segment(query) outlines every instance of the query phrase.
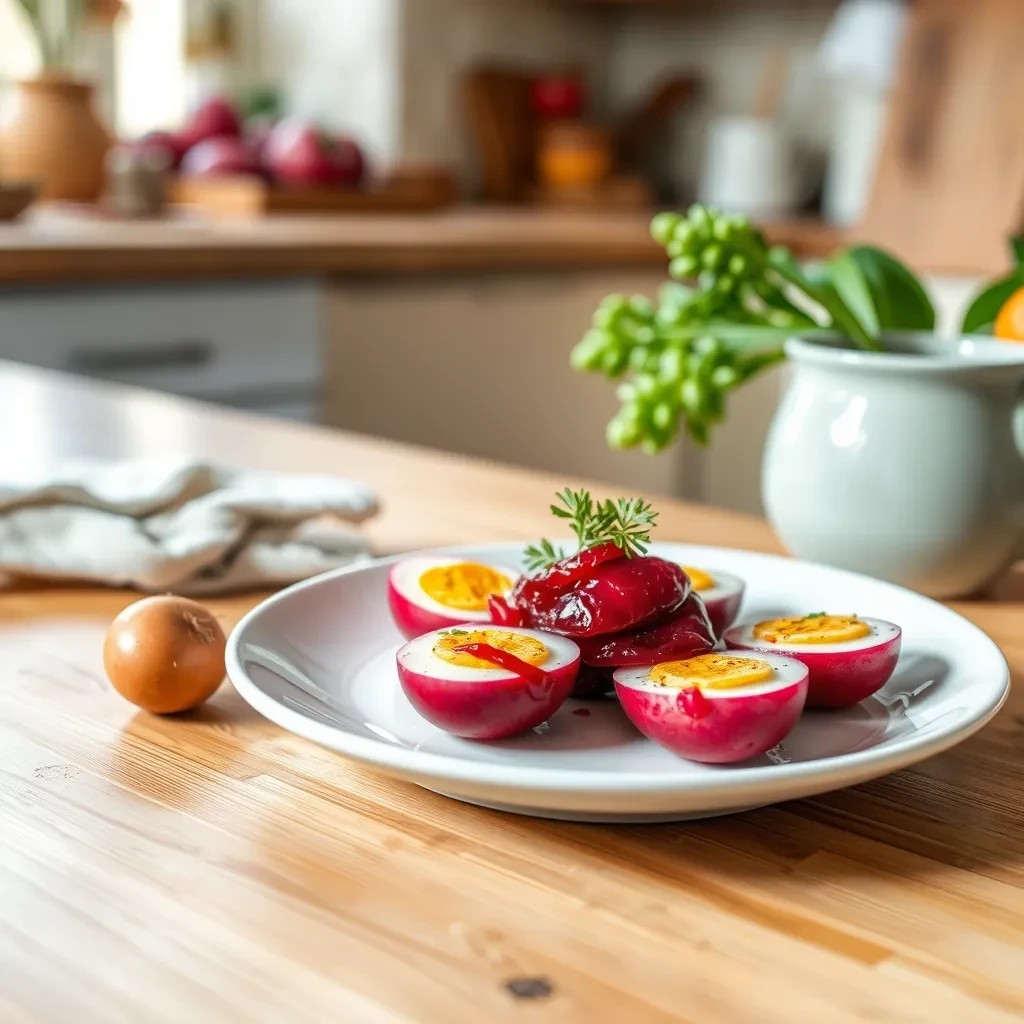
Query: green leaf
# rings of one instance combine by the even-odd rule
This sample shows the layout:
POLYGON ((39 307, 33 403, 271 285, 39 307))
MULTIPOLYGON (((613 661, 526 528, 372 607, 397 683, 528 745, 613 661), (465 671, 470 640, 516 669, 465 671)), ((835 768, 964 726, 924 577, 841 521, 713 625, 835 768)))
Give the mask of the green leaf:
POLYGON ((856 319, 867 334, 877 336, 880 327, 879 316, 869 283, 857 261, 853 258, 852 250, 847 250, 828 261, 827 267, 831 284, 834 290, 848 310, 856 319))
POLYGON ((1024 267, 990 284, 974 297, 966 311, 961 326, 961 331, 966 334, 978 333, 993 323, 1002 307, 1012 294, 1024 285, 1024 267))
POLYGON ((1011 237, 1010 242, 1011 251, 1014 262, 1018 270, 1024 270, 1024 235, 1016 235, 1011 237))
POLYGON ((821 305, 826 306, 834 300, 841 301, 838 293, 832 281, 828 265, 823 262, 815 262, 806 265, 804 272, 808 282, 813 288, 807 293, 819 301, 824 300, 821 305))
POLYGON ((855 246, 843 254, 859 269, 871 299, 878 330, 933 330, 935 326, 935 310, 925 289, 916 275, 901 262, 885 251, 869 246, 855 246))

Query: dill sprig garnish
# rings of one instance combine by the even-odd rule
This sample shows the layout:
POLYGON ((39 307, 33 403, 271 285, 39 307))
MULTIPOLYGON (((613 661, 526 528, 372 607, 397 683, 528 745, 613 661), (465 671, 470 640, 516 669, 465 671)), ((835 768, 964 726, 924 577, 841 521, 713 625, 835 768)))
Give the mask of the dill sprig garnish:
MULTIPOLYGON (((650 541, 650 532, 658 517, 650 504, 638 498, 619 498, 596 502, 588 490, 574 491, 567 488, 555 496, 558 503, 550 505, 550 512, 558 518, 567 521, 577 540, 577 551, 612 543, 619 547, 626 557, 645 554, 650 541)), ((546 539, 528 547, 524 554, 527 570, 532 573, 549 567, 564 557, 565 553, 546 539)))

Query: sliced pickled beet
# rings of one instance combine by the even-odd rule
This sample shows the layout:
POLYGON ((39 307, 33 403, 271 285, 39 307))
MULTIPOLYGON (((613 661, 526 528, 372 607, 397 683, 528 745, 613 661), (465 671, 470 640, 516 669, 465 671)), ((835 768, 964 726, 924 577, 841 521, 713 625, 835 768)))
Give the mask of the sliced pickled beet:
POLYGON ((580 668, 572 689, 571 696, 578 699, 593 700, 603 700, 614 699, 614 690, 613 669, 591 666, 581 662, 580 668))
POLYGON ((518 604, 530 626, 575 638, 582 638, 626 631, 648 622, 662 619, 679 609, 687 599, 689 592, 688 579, 678 564, 655 557, 637 557, 629 559, 622 558, 602 563, 590 569, 587 576, 571 589, 553 597, 549 594, 524 592, 518 604))
POLYGON ((654 664, 713 649, 715 641, 711 625, 702 601, 697 594, 690 594, 676 612, 652 624, 616 634, 577 638, 582 660, 589 667, 628 667, 654 664))
POLYGON ((488 608, 492 623, 499 625, 514 626, 524 626, 524 618, 520 609, 511 604, 504 596, 497 594, 491 594, 488 598, 488 608))
POLYGON ((486 643, 469 643, 453 649, 461 653, 466 653, 504 669, 538 686, 544 686, 548 681, 548 676, 543 669, 529 663, 506 651, 486 643))
POLYGON ((570 589, 578 582, 589 578, 596 567, 606 562, 625 558, 623 551, 612 542, 583 550, 558 562, 535 577, 521 577, 513 592, 513 603, 518 603, 519 597, 530 601, 543 594, 553 597, 570 589))

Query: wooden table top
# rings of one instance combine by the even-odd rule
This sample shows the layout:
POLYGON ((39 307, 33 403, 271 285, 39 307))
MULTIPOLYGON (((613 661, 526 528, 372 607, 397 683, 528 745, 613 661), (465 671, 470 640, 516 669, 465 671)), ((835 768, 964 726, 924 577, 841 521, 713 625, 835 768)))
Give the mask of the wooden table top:
MULTIPOLYGON (((964 744, 922 765, 854 789, 721 819, 675 825, 606 827, 533 820, 465 806, 357 767, 264 721, 226 684, 203 710, 168 720, 138 712, 113 693, 103 676, 99 646, 107 624, 131 594, 56 587, 0 591, 0 1019, 6 1024, 241 1022, 688 1022, 692 1024, 1021 1021, 1024 1007, 1024 699, 1016 692, 995 721, 964 744)), ((68 455, 197 454, 259 466, 354 473, 378 488, 386 507, 369 532, 380 551, 444 542, 532 537, 547 527, 546 502, 562 479, 341 434, 261 420, 149 394, 93 385, 0 364, 0 474, 68 455)), ((758 520, 661 500, 662 537, 772 550, 773 536, 758 520)), ((956 605, 1002 644, 1017 678, 1024 669, 1024 609, 1018 588, 995 600, 956 605)), ((212 602, 227 627, 259 598, 251 595, 212 602)))
MULTIPOLYGON (((434 213, 330 216, 278 216, 260 219, 216 220, 193 218, 132 222, 90 219, 44 210, 24 221, 0 226, 0 285, 272 276, 335 276, 501 270, 564 269, 622 266, 666 267, 665 252, 649 235, 650 212, 583 211, 527 208, 456 207, 434 213)), ((791 246, 798 255, 822 255, 838 243, 838 233, 819 222, 796 219, 768 226, 771 240, 791 246)))

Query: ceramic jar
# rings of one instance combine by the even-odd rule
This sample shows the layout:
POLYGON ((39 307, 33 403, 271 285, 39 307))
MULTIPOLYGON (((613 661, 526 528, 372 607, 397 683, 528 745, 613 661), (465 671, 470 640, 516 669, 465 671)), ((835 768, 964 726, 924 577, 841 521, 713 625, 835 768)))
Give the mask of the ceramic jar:
POLYGON ((764 455, 763 494, 766 513, 784 544, 798 557, 860 571, 942 598, 971 594, 1005 568, 1020 551, 1024 515, 1024 462, 1021 457, 1019 405, 1024 394, 1024 345, 968 336, 956 342, 925 334, 901 334, 886 340, 887 352, 853 351, 839 344, 793 340, 786 345, 793 376, 770 429, 764 455))
POLYGON ((104 160, 112 140, 93 108, 93 87, 88 84, 63 75, 48 75, 20 82, 17 86, 13 115, 0 131, 0 177, 10 181, 37 182, 40 188, 40 198, 92 202, 100 196, 104 182, 104 160))

